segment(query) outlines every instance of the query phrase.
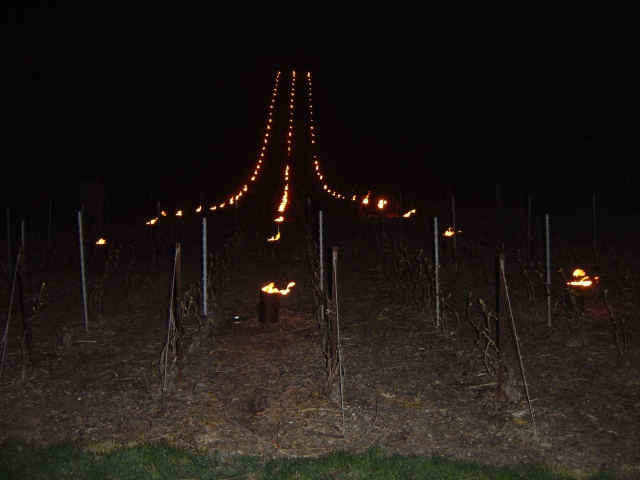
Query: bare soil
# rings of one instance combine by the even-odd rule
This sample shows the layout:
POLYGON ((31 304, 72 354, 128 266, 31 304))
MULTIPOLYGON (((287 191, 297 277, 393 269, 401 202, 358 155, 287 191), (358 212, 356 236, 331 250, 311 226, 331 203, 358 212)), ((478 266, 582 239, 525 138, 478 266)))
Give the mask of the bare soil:
MULTIPOLYGON (((30 248, 26 265, 27 318, 32 314, 34 370, 22 342, 23 325, 17 295, 8 316, 11 283, 6 270, 1 292, 3 319, 10 318, 0 388, 0 440, 15 439, 39 443, 78 441, 101 448, 141 442, 160 442, 218 453, 300 457, 315 456, 338 450, 358 452, 374 447, 405 455, 437 455, 495 465, 543 463, 581 477, 607 466, 626 478, 640 478, 640 395, 637 274, 640 269, 630 240, 622 239, 615 255, 603 255, 598 267, 598 290, 584 298, 584 310, 572 305, 558 274, 554 273, 552 326, 548 326, 547 299, 534 262, 518 265, 514 244, 505 247, 509 302, 499 314, 507 328, 502 350, 508 378, 499 392, 492 354, 477 327, 486 319, 479 300, 495 313, 494 247, 466 229, 453 252, 451 243, 442 245, 440 280, 443 318, 437 324, 435 294, 416 289, 416 271, 403 275, 397 247, 384 246, 384 234, 397 239, 398 220, 352 218, 333 223, 327 213, 324 279, 335 278, 337 300, 328 315, 338 314, 341 369, 328 390, 323 320, 318 316, 302 221, 285 224, 276 254, 264 240, 273 233, 251 225, 238 243, 238 250, 218 270, 207 316, 199 310, 200 224, 169 228, 154 239, 142 228, 122 229, 110 244, 112 256, 121 245, 118 261, 105 269, 105 256, 89 248, 87 270, 90 316, 85 327, 74 229, 55 238, 52 246, 30 248), (170 347, 162 357, 167 342, 173 266, 172 239, 181 240, 181 285, 186 304, 181 364, 170 347), (281 300, 278 315, 260 322, 260 288, 272 281, 281 289, 291 280, 297 283, 281 300), (331 274, 332 246, 338 247, 336 277, 331 274), (43 281, 42 305, 30 312, 43 281), (93 290, 102 277, 98 296, 93 290)), ((421 241, 429 257, 428 219, 417 218, 415 227, 405 220, 403 235, 416 241, 404 258, 415 258, 421 241)), ((554 257, 565 255, 553 268, 589 257, 588 247, 561 245, 554 257)), ((222 238, 230 232, 211 221, 212 251, 224 251, 222 238)))

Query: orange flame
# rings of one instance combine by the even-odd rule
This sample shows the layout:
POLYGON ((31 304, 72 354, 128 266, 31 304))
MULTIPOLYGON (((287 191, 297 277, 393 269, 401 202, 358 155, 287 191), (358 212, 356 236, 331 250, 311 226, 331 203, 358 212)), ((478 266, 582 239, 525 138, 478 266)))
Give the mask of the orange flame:
POLYGON ((416 209, 413 209, 403 214, 403 217, 408 218, 412 215, 416 213, 416 209))
POLYGON ((280 293, 281 295, 285 295, 289 293, 291 288, 295 286, 295 282, 291 282, 287 285, 286 289, 282 290, 275 288, 275 284, 276 283, 272 282, 264 287, 263 286, 261 290, 266 293, 271 294, 280 293))
POLYGON ((266 240, 270 242, 274 241, 278 241, 280 238, 281 234, 280 232, 276 232, 278 233, 274 236, 266 240))
POLYGON ((578 268, 574 270, 572 276, 576 279, 567 283, 567 285, 575 286, 590 287, 594 282, 597 283, 600 277, 594 277, 593 280, 589 277, 583 269, 578 268))
POLYGON ((101 238, 96 241, 96 245, 106 245, 107 241, 105 238, 101 238))

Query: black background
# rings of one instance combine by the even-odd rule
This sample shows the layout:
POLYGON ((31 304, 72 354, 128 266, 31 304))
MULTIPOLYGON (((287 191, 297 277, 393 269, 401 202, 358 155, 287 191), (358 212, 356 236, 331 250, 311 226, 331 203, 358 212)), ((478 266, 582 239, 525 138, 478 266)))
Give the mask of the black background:
POLYGON ((402 189, 415 195, 445 181, 460 192, 468 188, 495 190, 496 183, 540 195, 561 187, 569 194, 627 194, 637 188, 637 77, 633 75, 638 59, 636 7, 562 2, 552 7, 500 8, 478 3, 462 8, 353 7, 330 9, 314 4, 289 8, 275 6, 259 10, 239 4, 212 9, 126 9, 87 7, 75 10, 3 7, 1 25, 1 100, 2 157, 1 204, 13 207, 49 199, 77 208, 80 183, 100 171, 116 209, 144 198, 192 199, 243 179, 257 158, 276 71, 311 71, 314 83, 316 132, 319 148, 329 174, 343 185, 375 186, 384 190, 402 189))

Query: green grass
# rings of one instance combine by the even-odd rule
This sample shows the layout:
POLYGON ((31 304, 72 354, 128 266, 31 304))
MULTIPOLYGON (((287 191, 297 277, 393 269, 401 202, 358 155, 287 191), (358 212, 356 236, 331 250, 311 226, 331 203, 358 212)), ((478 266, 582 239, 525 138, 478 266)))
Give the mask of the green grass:
MULTIPOLYGON (((542 480, 568 480, 574 477, 551 470, 542 466, 492 467, 434 457, 387 455, 377 448, 358 455, 343 452, 339 452, 316 458, 284 459, 267 459, 257 456, 220 456, 178 449, 159 444, 128 446, 101 445, 89 447, 74 443, 66 443, 42 446, 10 441, 0 444, 0 479, 60 480, 67 479, 117 480, 136 479, 313 479, 420 479, 509 480, 513 479, 542 480)), ((609 471, 602 471, 587 478, 591 480, 601 479, 614 480, 619 478, 609 471)))

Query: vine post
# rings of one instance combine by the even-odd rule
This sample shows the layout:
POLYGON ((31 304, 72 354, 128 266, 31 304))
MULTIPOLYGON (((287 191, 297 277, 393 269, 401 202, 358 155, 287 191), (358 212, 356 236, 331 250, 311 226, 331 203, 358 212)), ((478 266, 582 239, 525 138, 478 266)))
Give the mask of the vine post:
POLYGON ((7 207, 6 212, 7 235, 7 256, 8 254, 7 263, 7 270, 10 271, 12 270, 12 257, 11 259, 12 254, 11 249, 10 220, 10 207, 7 207))
MULTIPOLYGON (((323 251, 323 213, 321 209, 319 212, 319 280, 321 296, 324 292, 324 288, 323 251)), ((320 318, 323 323, 325 319, 325 305, 321 303, 320 308, 320 318)))
POLYGON ((176 324, 176 353, 178 373, 178 383, 182 382, 182 365, 183 355, 181 342, 183 331, 183 324, 182 319, 183 315, 182 300, 181 264, 181 246, 180 242, 176 242, 176 262, 175 269, 176 275, 175 290, 175 300, 174 304, 176 324))
POLYGON ((88 315, 87 300, 86 285, 85 262, 84 248, 83 241, 83 232, 82 211, 78 211, 77 215, 78 223, 79 247, 80 260, 81 272, 81 283, 82 291, 83 307, 85 330, 89 331, 88 315))
POLYGON ((435 286, 436 315, 436 327, 439 328, 441 321, 441 304, 440 293, 439 270, 440 266, 439 264, 438 225, 438 221, 437 217, 434 217, 434 264, 435 286))
POLYGON ((208 315, 207 292, 207 228, 207 223, 206 218, 203 218, 202 223, 202 292, 203 314, 205 317, 208 315))
POLYGON ((498 398, 502 397, 503 388, 505 376, 505 368, 503 352, 504 350, 504 328, 506 316, 501 315, 501 304, 505 299, 506 291, 502 273, 504 270, 505 257, 504 253, 500 253, 496 265, 496 333, 497 355, 498 364, 497 367, 497 378, 498 398))
POLYGON ((23 322, 23 337, 26 341, 27 348, 32 367, 34 373, 37 372, 37 364, 35 359, 35 355, 33 342, 32 319, 27 313, 27 308, 25 304, 26 287, 25 284, 26 280, 25 277, 26 271, 24 245, 22 245, 19 250, 18 261, 18 271, 20 279, 19 287, 20 291, 21 307, 21 311, 23 322))
POLYGON ((549 214, 545 214, 545 239, 546 248, 545 246, 546 254, 546 284, 547 306, 548 327, 550 328, 552 325, 552 319, 551 296, 551 278, 550 255, 550 229, 549 214))
POLYGON ((456 239, 457 235, 455 213, 455 205, 454 198, 452 195, 451 199, 452 217, 452 225, 454 234, 453 237, 454 260, 455 269, 456 273, 458 271, 457 252, 457 246, 456 239))

